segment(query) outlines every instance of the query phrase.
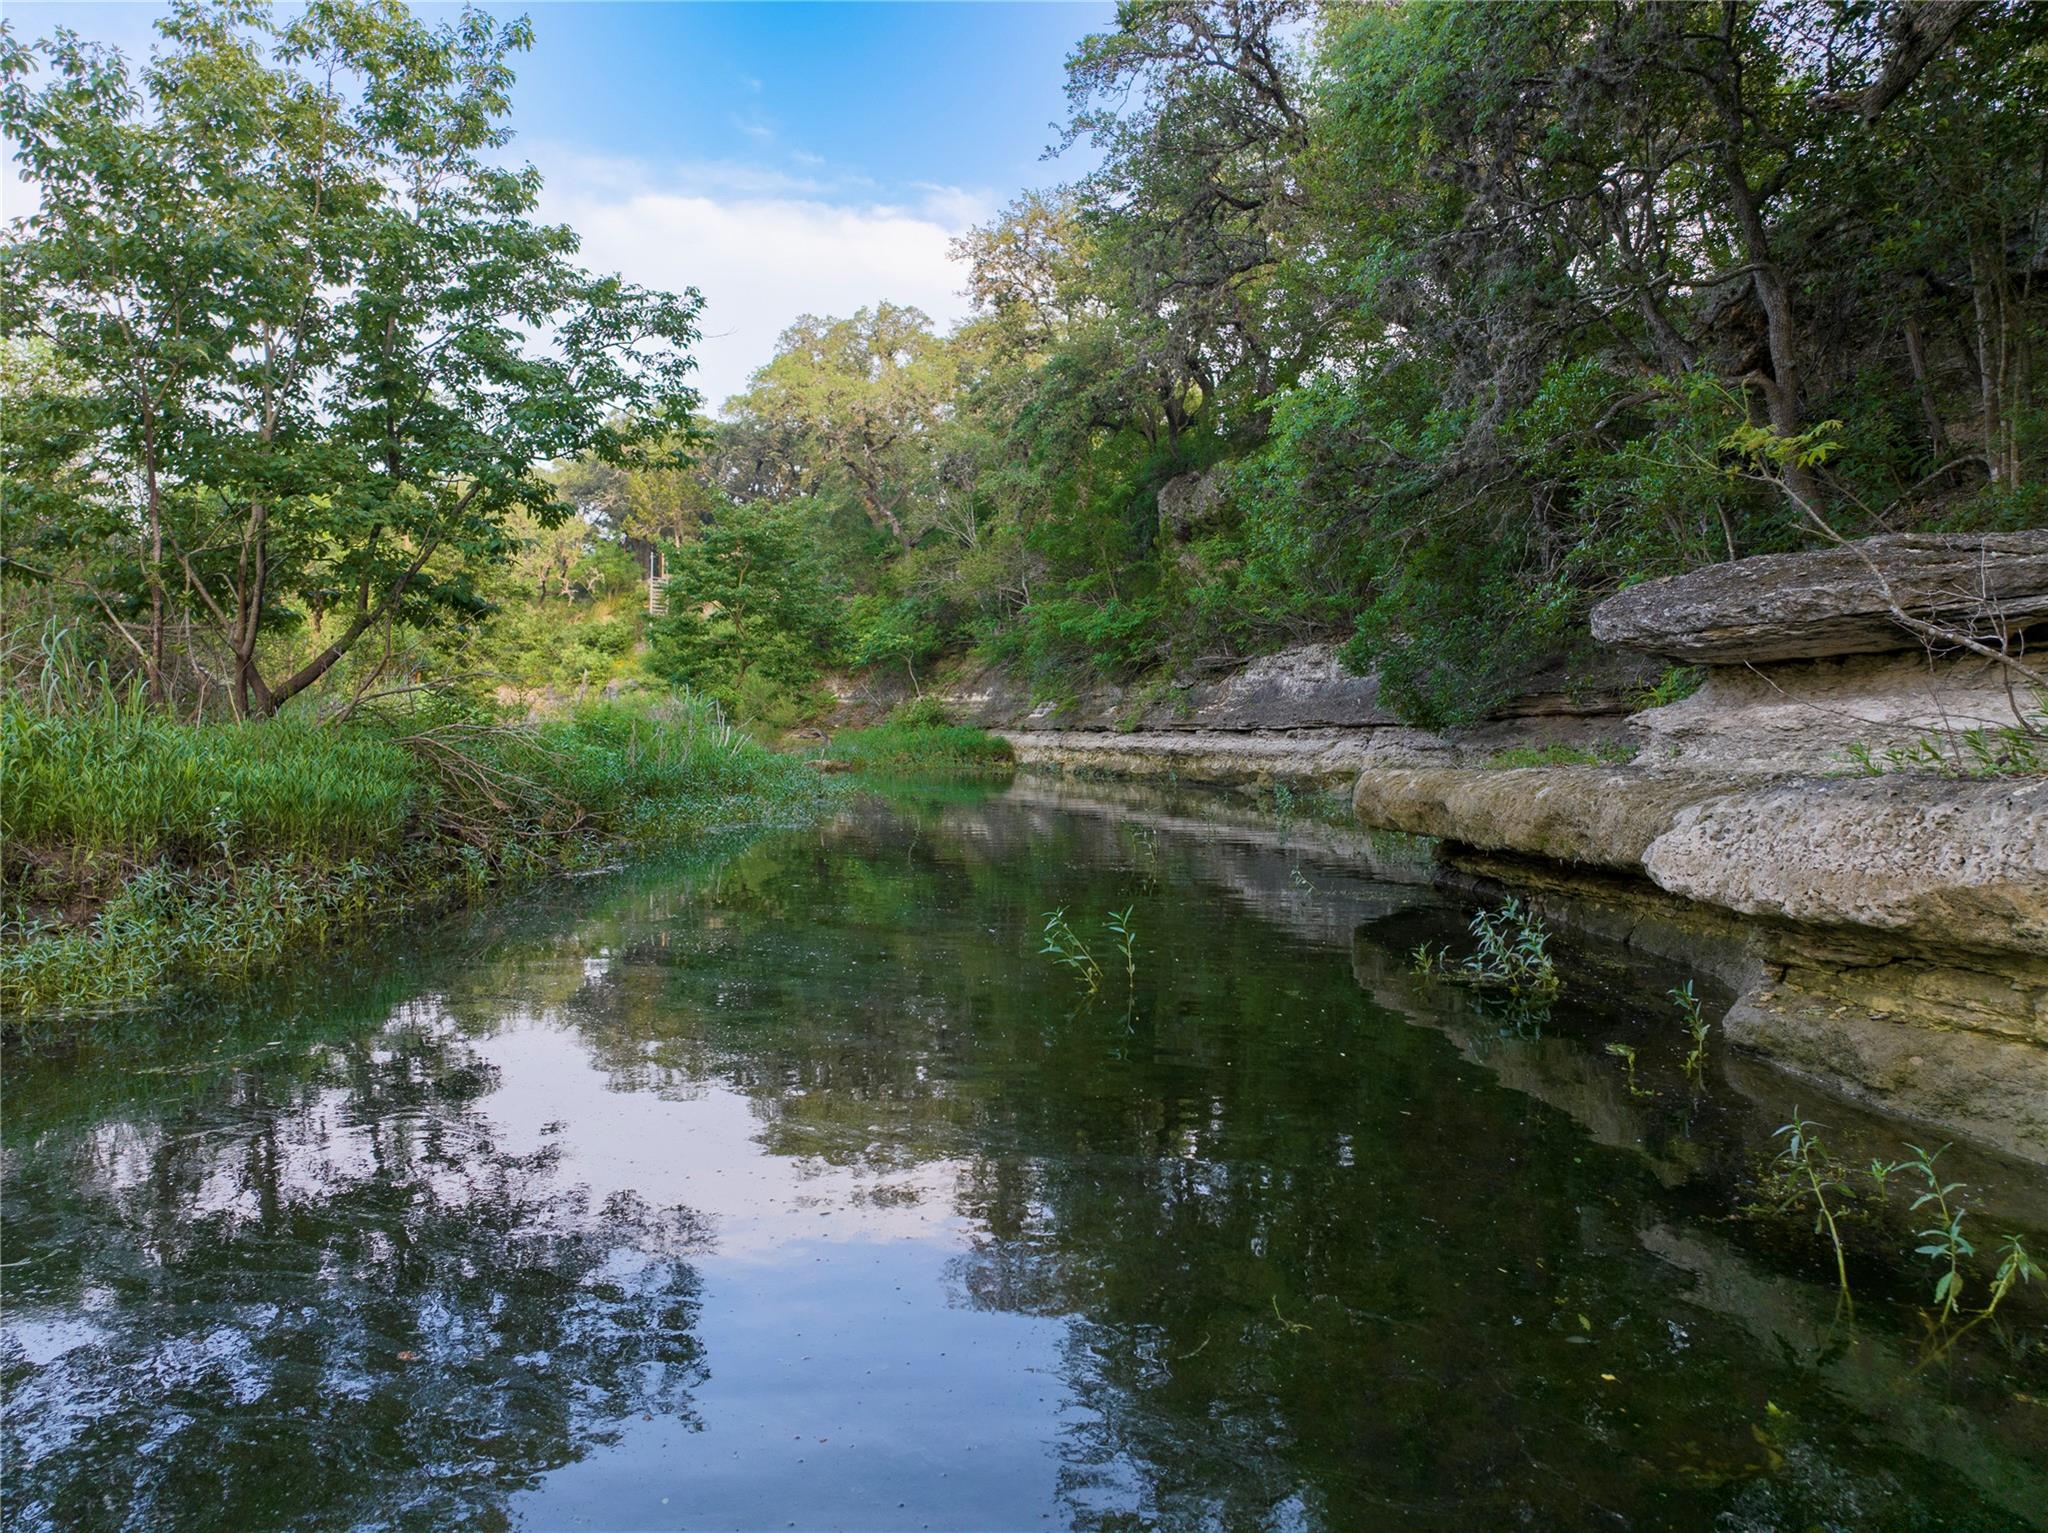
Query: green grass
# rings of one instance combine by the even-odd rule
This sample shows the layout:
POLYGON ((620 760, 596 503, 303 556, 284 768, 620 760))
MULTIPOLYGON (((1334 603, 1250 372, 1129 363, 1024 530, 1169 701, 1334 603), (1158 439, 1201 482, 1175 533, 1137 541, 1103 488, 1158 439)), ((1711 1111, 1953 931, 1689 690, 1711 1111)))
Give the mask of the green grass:
POLYGON ((0 705, 0 831, 11 845, 145 858, 158 854, 190 858, 234 843, 324 861, 342 861, 400 839, 419 805, 423 785, 405 751, 389 738, 284 720, 262 725, 189 725, 172 722, 129 696, 113 694, 83 712, 46 712, 10 701, 0 705))
POLYGON ((1007 741, 970 726, 890 722, 868 728, 839 731, 817 754, 818 758, 839 763, 847 770, 872 775, 981 772, 1007 770, 1013 765, 1013 754, 1007 741))
POLYGON ((1603 742, 1591 748, 1554 744, 1537 747, 1512 747, 1495 752, 1484 764, 1488 769, 1506 769, 1576 765, 1621 765, 1633 760, 1637 752, 1635 746, 1614 742, 1603 742))
POLYGON ((736 825, 803 822, 828 804, 835 792, 809 763, 768 750, 726 724, 713 704, 685 697, 648 705, 600 704, 540 725, 507 726, 444 702, 353 724, 284 719, 260 724, 183 724, 147 708, 138 695, 105 688, 59 699, 0 700, 0 1007, 16 1026, 144 1002, 170 986, 246 977, 404 912, 456 903, 509 880, 736 825))
POLYGON ((1877 756, 1861 741, 1847 747, 1847 759, 1855 775, 1924 774, 1956 779, 2048 776, 2048 697, 2037 693, 2036 708, 2023 727, 1971 728, 1945 735, 1927 733, 1906 747, 1890 747, 1877 756))

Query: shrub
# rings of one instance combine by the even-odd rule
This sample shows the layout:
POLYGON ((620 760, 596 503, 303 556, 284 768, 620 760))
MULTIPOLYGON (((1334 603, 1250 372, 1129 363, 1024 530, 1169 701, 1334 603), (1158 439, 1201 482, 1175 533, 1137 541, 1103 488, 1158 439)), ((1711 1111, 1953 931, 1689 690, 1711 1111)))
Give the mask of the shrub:
POLYGON ((888 722, 895 725, 913 728, 947 727, 954 723, 949 711, 938 698, 928 695, 915 698, 900 705, 891 712, 888 722))

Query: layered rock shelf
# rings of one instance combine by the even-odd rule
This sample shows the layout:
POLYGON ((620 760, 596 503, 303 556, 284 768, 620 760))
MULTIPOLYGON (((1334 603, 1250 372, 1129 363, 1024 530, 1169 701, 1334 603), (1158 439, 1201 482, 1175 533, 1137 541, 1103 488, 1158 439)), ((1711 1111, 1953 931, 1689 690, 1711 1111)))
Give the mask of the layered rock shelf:
POLYGON ((999 673, 960 679, 946 699, 962 715, 1007 734, 1024 766, 1233 786, 1344 790, 1360 824, 1435 838, 1446 865, 1534 897, 1550 917, 1647 944, 1679 944, 1738 992, 1722 1024, 1727 1038, 1817 1082, 2048 1164, 2048 777, 1974 775, 1987 743, 2039 719, 2044 704, 2015 665, 2031 627, 2048 625, 2048 531, 1977 536, 1891 536, 1823 550, 1742 560, 1632 587, 1594 609, 1591 628, 1605 649, 1593 671, 1531 682, 1510 706, 1474 728, 1440 734, 1405 727, 1380 704, 1375 680, 1350 674, 1328 646, 1306 646, 1170 689, 1104 687, 1053 703, 1032 700, 999 673), (1704 668, 1695 691, 1657 707, 1635 706, 1672 663, 1704 668), (1531 749, 1622 764, 1502 767, 1531 749))
POLYGON ((1530 860, 1558 874, 1621 873, 1659 895, 1666 916, 1694 919, 1740 991, 1722 1024, 1728 1037, 1795 1070, 2034 1159, 2048 1161, 2048 778, 1971 775, 2002 732, 2037 724, 2043 703, 2006 658, 2023 652, 2026 629, 2048 615, 2048 533, 1882 538, 1812 554, 1764 556, 1634 587, 1595 608, 1592 630, 1605 643, 1708 667, 1692 696, 1627 718, 1634 759, 1620 768, 1567 767, 1501 772, 1427 763, 1364 767, 1353 789, 1361 822, 1439 837, 1455 857, 1475 853, 1530 860))

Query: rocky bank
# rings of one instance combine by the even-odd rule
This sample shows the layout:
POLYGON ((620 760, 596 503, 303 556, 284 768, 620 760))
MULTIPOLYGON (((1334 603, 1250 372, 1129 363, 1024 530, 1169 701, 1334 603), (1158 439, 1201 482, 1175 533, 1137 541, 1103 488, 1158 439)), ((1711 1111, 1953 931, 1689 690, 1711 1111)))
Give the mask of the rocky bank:
POLYGON ((1006 734, 1025 767, 1257 788, 1279 785, 1346 792, 1361 824, 1435 838, 1445 864, 1536 899, 1549 918, 1650 948, 1678 946, 1736 992, 1721 1025, 1730 1041, 1822 1084, 2048 1164, 2048 775, 1975 775, 2013 730, 2048 707, 2016 666, 2030 629, 2048 625, 2048 530, 2009 534, 1883 537, 1813 553, 1761 556, 1631 587, 1594 610, 1600 659, 1570 676, 1536 677, 1508 707, 1475 728, 1440 735, 1405 727, 1381 706, 1373 678, 1350 675, 1327 646, 1307 646, 1175 686, 1109 687, 1046 703, 995 672, 956 678, 944 695, 958 714, 1006 734), (1648 707, 1651 685, 1675 664, 1704 670, 1690 695, 1648 707), (1580 765, 1504 766, 1541 748, 1580 765))

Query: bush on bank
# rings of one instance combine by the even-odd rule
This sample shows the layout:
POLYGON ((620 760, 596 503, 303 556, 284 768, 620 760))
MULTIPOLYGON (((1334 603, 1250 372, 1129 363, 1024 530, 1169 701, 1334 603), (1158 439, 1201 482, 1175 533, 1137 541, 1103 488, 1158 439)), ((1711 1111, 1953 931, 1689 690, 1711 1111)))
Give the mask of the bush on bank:
POLYGON ((339 723, 286 718, 260 724, 181 723, 145 706, 138 692, 105 687, 83 696, 0 699, 0 1011, 15 1026, 144 1000, 171 984, 246 976, 403 911, 451 904, 504 881, 600 857, 624 844, 652 845, 731 825, 798 822, 817 812, 832 791, 810 764, 768 751, 728 725, 714 704, 685 696, 643 706, 600 704, 539 725, 508 725, 442 700, 394 714, 339 723))

